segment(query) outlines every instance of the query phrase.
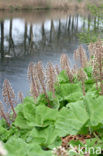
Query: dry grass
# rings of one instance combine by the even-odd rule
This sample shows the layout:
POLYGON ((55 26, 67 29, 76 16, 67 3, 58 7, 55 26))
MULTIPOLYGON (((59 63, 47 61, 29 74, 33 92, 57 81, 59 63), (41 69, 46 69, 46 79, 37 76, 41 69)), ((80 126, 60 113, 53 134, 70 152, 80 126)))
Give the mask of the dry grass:
MULTIPOLYGON (((81 0, 79 3, 79 0, 17 0, 19 1, 15 0, 0 0, 0 9, 11 9, 9 10, 16 9, 48 9, 52 8, 57 9, 55 8, 62 9, 60 8, 65 9, 82 9, 86 8, 88 3, 91 2, 90 0, 81 0)), ((92 4, 93 3, 97 3, 97 1, 96 0, 92 0, 92 4)))

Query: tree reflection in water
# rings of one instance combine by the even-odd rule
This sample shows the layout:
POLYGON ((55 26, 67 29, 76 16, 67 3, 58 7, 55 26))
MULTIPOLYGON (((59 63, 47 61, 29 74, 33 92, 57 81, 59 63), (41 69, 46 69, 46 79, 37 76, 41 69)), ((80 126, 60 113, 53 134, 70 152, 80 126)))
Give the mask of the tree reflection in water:
POLYGON ((40 49, 46 49, 49 47, 53 47, 61 49, 61 47, 65 47, 65 44, 68 43, 72 42, 72 40, 77 40, 77 33, 88 28, 89 31, 90 29, 90 24, 91 20, 94 21, 94 29, 96 29, 96 18, 92 18, 92 20, 90 15, 88 15, 87 19, 85 19, 89 22, 87 24, 78 14, 74 16, 69 15, 67 18, 62 20, 63 19, 53 20, 54 19, 48 20, 48 23, 50 24, 46 25, 47 20, 39 24, 28 23, 27 21, 22 23, 17 23, 16 27, 13 26, 14 22, 15 24, 15 19, 11 19, 10 18, 8 28, 9 26, 9 31, 8 33, 6 29, 5 31, 6 24, 4 20, 0 23, 1 27, 1 31, 0 36, 1 34, 1 39, 0 46, 1 44, 1 49, 0 54, 1 52, 1 58, 3 58, 8 55, 13 57, 22 56, 27 54, 31 54, 40 49), (17 34, 16 31, 20 32, 21 27, 24 27, 24 31, 20 33, 17 34), (41 28, 36 30, 35 26, 41 28), (8 43, 6 44, 5 45, 5 40, 8 43), (15 39, 16 37, 16 41, 15 39), (20 42, 19 40, 20 38, 20 42))
POLYGON ((78 38, 77 33, 83 32, 86 28, 86 30, 91 29, 90 24, 90 23, 94 23, 93 29, 98 26, 96 25, 95 24, 95 18, 91 17, 90 15, 85 17, 86 21, 85 23, 82 17, 78 14, 74 15, 70 15, 65 18, 61 18, 59 17, 56 19, 51 18, 47 20, 43 20, 43 22, 35 23, 27 21, 27 20, 11 18, 12 19, 2 21, 2 19, 0 23, 0 91, 1 93, 2 84, 5 78, 9 79, 12 84, 14 88, 15 92, 17 92, 20 90, 24 92, 24 96, 28 91, 28 82, 26 78, 26 73, 29 62, 34 61, 34 62, 41 61, 42 61, 45 66, 49 60, 55 64, 58 64, 60 55, 63 53, 67 53, 69 55, 72 65, 73 63, 73 52, 78 46, 80 44, 78 38))

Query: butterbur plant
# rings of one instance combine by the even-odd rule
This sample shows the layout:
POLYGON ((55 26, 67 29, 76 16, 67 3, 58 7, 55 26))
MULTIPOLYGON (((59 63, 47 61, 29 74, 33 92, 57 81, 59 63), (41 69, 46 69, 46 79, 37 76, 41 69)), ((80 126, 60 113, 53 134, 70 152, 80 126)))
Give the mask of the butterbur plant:
POLYGON ((37 65, 37 70, 38 78, 39 80, 43 91, 47 98, 46 88, 45 84, 46 80, 44 72, 42 63, 40 62, 38 62, 37 65))
POLYGON ((84 97, 86 95, 85 88, 85 84, 86 74, 82 68, 81 68, 79 69, 78 70, 77 76, 79 81, 81 81, 82 85, 82 89, 84 97))
MULTIPOLYGON (((30 62, 28 69, 28 76, 30 83, 32 96, 24 98, 22 91, 18 93, 19 102, 22 102, 20 103, 14 111, 15 101, 15 95, 10 84, 8 80, 5 80, 3 86, 3 95, 5 103, 12 109, 8 117, 8 115, 4 109, 4 104, 0 101, 0 118, 4 118, 0 122, 0 139, 3 143, 8 152, 7 156, 23 155, 28 156, 38 156, 36 155, 45 156, 61 156, 82 155, 87 156, 96 155, 94 156, 102 155, 103 143, 102 144, 103 138, 102 132, 103 130, 103 97, 102 91, 103 83, 102 85, 103 75, 103 49, 102 42, 99 41, 90 47, 94 47, 94 54, 92 58, 92 66, 89 60, 88 64, 83 50, 79 46, 79 50, 76 54, 81 61, 81 66, 74 65, 74 67, 71 71, 69 60, 67 55, 63 54, 60 60, 61 66, 60 70, 57 65, 55 67, 52 63, 48 63, 45 71, 41 62, 39 62, 36 64, 30 62), (17 116, 15 120, 16 121, 12 120, 12 116, 16 115, 15 110, 17 111, 17 116), (98 92, 101 88, 101 95, 98 95, 98 92), (97 85, 97 92, 95 85, 97 85), (13 124, 10 123, 13 121, 13 124)), ((0 144, 0 156, 5 156, 6 152, 1 143, 0 144)))
POLYGON ((78 69, 77 65, 75 64, 72 69, 72 71, 73 75, 77 75, 78 69))
POLYGON ((88 61, 86 53, 82 46, 81 46, 76 50, 74 52, 74 57, 75 61, 79 61, 82 68, 83 67, 84 68, 87 64, 88 61))
MULTIPOLYGON (((42 92, 43 95, 44 93, 49 104, 49 101, 47 93, 47 84, 46 75, 44 71, 43 66, 41 62, 39 62, 36 64, 35 64, 31 62, 29 65, 28 69, 28 73, 27 73, 30 83, 30 87, 31 93, 35 100, 42 92)), ((54 67, 51 67, 51 71, 53 68, 54 67)))
POLYGON ((67 55, 66 54, 62 54, 60 59, 61 69, 66 71, 68 75, 69 80, 72 84, 73 80, 73 75, 70 67, 70 63, 67 55))
POLYGON ((22 92, 20 90, 18 93, 18 102, 19 100, 22 104, 24 97, 24 96, 22 92))
POLYGON ((10 124, 9 119, 5 112, 3 106, 3 104, 0 100, 0 114, 1 118, 5 118, 4 119, 10 128, 10 124))
POLYGON ((46 71, 47 81, 48 90, 52 92, 54 97, 55 97, 55 91, 54 87, 56 80, 57 75, 56 74, 55 69, 52 64, 53 63, 48 63, 46 71))
POLYGON ((38 77, 38 73, 37 64, 35 64, 34 67, 34 78, 36 86, 37 92, 38 90, 38 95, 42 94, 41 93, 41 88, 40 83, 38 77))
POLYGON ((30 82, 30 85, 31 93, 35 100, 36 97, 38 97, 38 92, 35 81, 34 74, 35 74, 34 71, 34 64, 35 63, 31 62, 28 67, 28 70, 27 75, 30 82))
POLYGON ((89 55, 90 59, 94 54, 95 53, 96 45, 95 43, 91 43, 88 45, 89 55))
POLYGON ((94 56, 94 60, 93 58, 94 61, 93 66, 93 70, 94 78, 96 82, 97 90, 98 88, 98 80, 100 83, 101 93, 99 93, 103 95, 103 45, 102 41, 98 41, 97 43, 96 41, 96 46, 94 56))
POLYGON ((60 71, 58 65, 56 65, 55 68, 57 74, 59 75, 60 71))
POLYGON ((98 84, 99 80, 99 71, 98 71, 96 62, 95 61, 97 60, 94 60, 93 69, 93 76, 96 83, 96 87, 97 91, 99 88, 98 84))
POLYGON ((14 107, 15 103, 16 105, 15 94, 13 90, 9 81, 10 80, 5 79, 7 80, 4 80, 2 92, 4 102, 9 106, 10 106, 10 107, 13 112, 13 116, 15 120, 16 117, 16 113, 14 107))

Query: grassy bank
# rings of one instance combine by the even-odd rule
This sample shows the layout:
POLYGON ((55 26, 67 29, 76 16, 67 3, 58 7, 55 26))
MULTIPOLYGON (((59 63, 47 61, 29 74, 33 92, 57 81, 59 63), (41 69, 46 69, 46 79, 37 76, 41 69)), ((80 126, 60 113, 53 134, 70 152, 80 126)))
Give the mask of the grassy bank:
POLYGON ((10 9, 8 10, 21 9, 58 9, 56 8, 61 9, 61 8, 64 9, 86 9, 88 4, 90 3, 97 4, 97 5, 101 3, 101 1, 97 2, 96 0, 89 1, 91 0, 71 0, 73 1, 69 0, 54 0, 56 1, 50 0, 17 0, 19 1, 13 0, 0 0, 0 9, 2 10, 6 10, 10 9))

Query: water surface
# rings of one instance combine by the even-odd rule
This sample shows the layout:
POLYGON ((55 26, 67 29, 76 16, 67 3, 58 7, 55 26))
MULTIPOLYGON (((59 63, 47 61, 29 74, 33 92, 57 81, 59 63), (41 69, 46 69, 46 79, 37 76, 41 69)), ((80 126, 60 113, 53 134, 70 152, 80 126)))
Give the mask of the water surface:
POLYGON ((84 31, 86 29, 90 29, 90 25, 88 19, 90 20, 90 15, 88 15, 84 16, 78 13, 72 14, 65 13, 64 16, 58 13, 57 15, 47 16, 50 13, 41 11, 37 12, 33 12, 27 19, 27 13, 23 15, 18 14, 8 17, 8 16, 3 19, 0 15, 1 20, 0 21, 0 97, 2 100, 2 94, 1 92, 4 79, 9 79, 16 93, 21 90, 26 96, 28 94, 29 90, 29 86, 27 78, 27 69, 28 65, 31 61, 35 62, 42 61, 44 65, 45 67, 48 61, 52 62, 54 64, 59 64, 60 55, 65 52, 69 57, 72 65, 74 64, 73 57, 73 53, 80 43, 77 34, 84 31), (87 22, 84 22, 83 18, 87 19, 87 22))

